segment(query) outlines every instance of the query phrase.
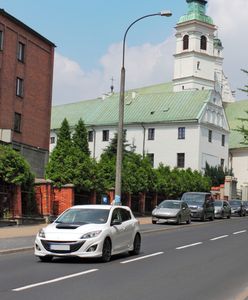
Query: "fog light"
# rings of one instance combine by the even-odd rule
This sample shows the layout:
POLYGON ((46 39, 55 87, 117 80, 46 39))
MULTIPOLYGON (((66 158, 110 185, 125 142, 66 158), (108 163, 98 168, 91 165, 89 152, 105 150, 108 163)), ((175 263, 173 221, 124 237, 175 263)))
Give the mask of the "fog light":
POLYGON ((94 252, 96 250, 97 246, 98 245, 94 245, 90 247, 87 251, 88 252, 94 252))
POLYGON ((36 249, 39 251, 41 251, 40 246, 39 248, 38 244, 35 244, 36 249))

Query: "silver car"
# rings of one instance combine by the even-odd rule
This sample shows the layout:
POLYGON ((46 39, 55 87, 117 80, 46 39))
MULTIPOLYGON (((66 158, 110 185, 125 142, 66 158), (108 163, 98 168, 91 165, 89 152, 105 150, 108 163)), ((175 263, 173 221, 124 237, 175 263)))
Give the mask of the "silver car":
POLYGON ((159 221, 162 221, 173 222, 177 224, 182 224, 180 223, 185 222, 188 224, 192 223, 191 222, 191 212, 186 203, 180 200, 165 200, 159 204, 152 212, 152 223, 155 224, 159 221))

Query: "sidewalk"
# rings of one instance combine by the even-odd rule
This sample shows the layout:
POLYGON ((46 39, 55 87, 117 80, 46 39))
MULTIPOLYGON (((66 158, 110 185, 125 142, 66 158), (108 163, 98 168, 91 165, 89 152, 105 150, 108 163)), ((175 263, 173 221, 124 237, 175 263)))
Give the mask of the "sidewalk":
MULTIPOLYGON (((34 247, 33 246, 34 240, 37 233, 41 228, 46 226, 48 224, 42 223, 44 224, 28 225, 18 225, 12 226, 0 227, 0 255, 30 250, 34 247)), ((140 224, 144 225, 145 224, 151 224, 151 217, 141 217, 136 219, 140 220, 140 224)))

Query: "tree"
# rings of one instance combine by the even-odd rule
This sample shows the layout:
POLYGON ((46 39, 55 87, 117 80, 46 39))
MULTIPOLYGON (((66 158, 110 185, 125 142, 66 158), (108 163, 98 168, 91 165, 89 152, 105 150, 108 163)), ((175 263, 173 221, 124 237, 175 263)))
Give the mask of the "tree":
MULTIPOLYGON (((248 85, 244 85, 246 86, 243 88, 238 89, 248 94, 248 85)), ((241 70, 241 71, 248 75, 248 70, 242 69, 241 70)))
POLYGON ((226 170, 228 169, 223 170, 223 167, 219 165, 220 166, 211 166, 207 163, 206 162, 205 175, 206 176, 208 176, 211 180, 212 186, 218 186, 222 184, 224 184, 225 180, 225 176, 233 176, 233 174, 231 170, 226 170))
POLYGON ((57 144, 50 156, 50 159, 46 168, 46 177, 52 180, 56 184, 54 185, 60 186, 64 184, 71 183, 73 178, 73 167, 71 163, 71 157, 72 145, 70 128, 67 119, 64 119, 59 130, 58 135, 58 139, 57 144))
POLYGON ((31 173, 29 164, 26 161, 21 155, 21 154, 14 150, 9 146, 0 145, 0 181, 10 184, 24 184, 30 182, 28 181, 33 182, 34 178, 33 174, 31 173))
POLYGON ((88 145, 87 130, 84 123, 82 119, 80 118, 77 125, 75 127, 75 131, 73 135, 72 139, 74 146, 79 148, 80 150, 88 156, 90 155, 90 153, 88 145))
MULTIPOLYGON (((237 127, 238 128, 234 130, 239 132, 243 135, 243 139, 245 139, 239 143, 241 144, 248 145, 248 128, 247 126, 248 118, 238 118, 242 123, 242 125, 237 127)), ((248 85, 246 85, 244 86, 246 87, 238 89, 248 94, 248 85)), ((244 69, 241 69, 241 71, 242 71, 248 75, 248 71, 244 69)), ((248 115, 248 111, 244 111, 247 113, 248 115)))

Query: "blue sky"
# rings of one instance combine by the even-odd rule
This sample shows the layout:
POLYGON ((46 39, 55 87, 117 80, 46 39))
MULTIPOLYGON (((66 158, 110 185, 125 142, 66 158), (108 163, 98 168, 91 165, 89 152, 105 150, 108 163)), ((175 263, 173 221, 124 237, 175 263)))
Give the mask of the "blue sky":
MULTIPOLYGON (((85 0, 0 0, 0 7, 56 44, 56 49, 54 74, 53 105, 95 98, 109 91, 112 76, 114 79, 115 92, 119 92, 119 83, 121 60, 121 48, 123 36, 126 29, 133 21, 144 15, 158 12, 162 10, 171 10, 173 14, 171 18, 154 17, 145 19, 135 24, 129 32, 127 37, 126 60, 126 88, 133 88, 172 80, 173 74, 173 56, 175 48, 174 28, 180 16, 187 12, 187 0, 93 0, 89 1, 85 0)), ((248 68, 247 53, 246 29, 248 25, 246 13, 248 9, 248 0, 209 0, 207 12, 214 20, 219 29, 218 34, 224 44, 224 70, 233 90, 244 86, 247 82, 247 77, 241 72, 239 68, 248 68)), ((247 98, 245 94, 237 93, 238 98, 247 98)))

